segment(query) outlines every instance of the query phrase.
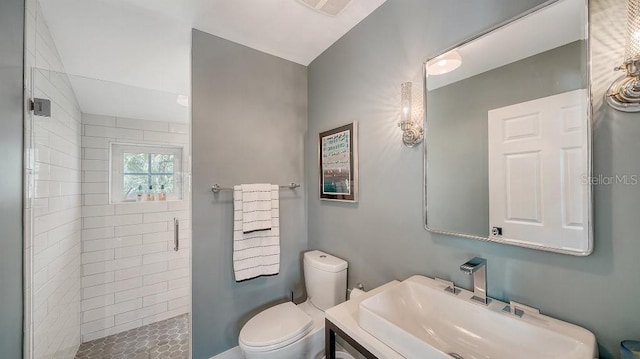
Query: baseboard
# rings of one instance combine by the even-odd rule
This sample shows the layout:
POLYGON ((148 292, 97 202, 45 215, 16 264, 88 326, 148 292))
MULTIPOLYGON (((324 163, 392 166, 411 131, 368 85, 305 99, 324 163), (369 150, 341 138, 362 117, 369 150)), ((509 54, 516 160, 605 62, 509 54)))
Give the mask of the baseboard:
POLYGON ((238 345, 235 347, 230 349, 211 358, 212 359, 243 359, 243 355, 238 345))

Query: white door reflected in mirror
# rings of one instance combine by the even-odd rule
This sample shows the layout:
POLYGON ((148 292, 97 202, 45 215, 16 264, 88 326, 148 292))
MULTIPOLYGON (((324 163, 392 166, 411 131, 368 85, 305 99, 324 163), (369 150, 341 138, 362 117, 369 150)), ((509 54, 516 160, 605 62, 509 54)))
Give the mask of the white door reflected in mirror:
POLYGON ((588 200, 582 177, 586 172, 587 140, 584 118, 588 111, 586 90, 580 89, 488 111, 489 185, 490 227, 499 229, 500 235, 492 231, 491 237, 502 240, 527 243, 581 253, 587 251, 588 238, 587 225, 588 213, 585 204, 588 200))

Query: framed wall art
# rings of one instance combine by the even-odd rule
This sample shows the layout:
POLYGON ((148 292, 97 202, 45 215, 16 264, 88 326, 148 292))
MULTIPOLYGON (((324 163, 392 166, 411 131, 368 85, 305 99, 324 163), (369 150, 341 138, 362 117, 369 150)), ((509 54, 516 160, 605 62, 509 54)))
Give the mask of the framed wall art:
POLYGON ((357 121, 349 124, 323 132, 319 134, 319 192, 321 200, 326 200, 350 202, 357 202, 358 198, 358 164, 357 141, 357 121))

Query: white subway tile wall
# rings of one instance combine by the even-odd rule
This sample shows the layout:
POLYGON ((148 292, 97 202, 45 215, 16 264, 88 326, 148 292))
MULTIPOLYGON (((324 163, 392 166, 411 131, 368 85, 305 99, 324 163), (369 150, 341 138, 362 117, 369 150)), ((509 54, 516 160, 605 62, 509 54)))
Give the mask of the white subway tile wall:
POLYGON ((72 358, 80 344, 81 306, 81 236, 82 214, 81 181, 81 115, 79 106, 38 3, 34 0, 28 0, 26 9, 25 76, 26 97, 46 98, 51 100, 51 117, 30 116, 30 112, 25 110, 25 139, 27 151, 25 162, 27 189, 33 180, 34 188, 25 192, 25 221, 27 230, 25 236, 25 306, 26 310, 25 329, 25 357, 44 358, 72 358))
POLYGON ((30 117, 29 111, 25 111, 25 141, 27 145, 25 160, 25 265, 25 356, 34 358, 73 357, 81 341, 88 341, 182 314, 190 311, 189 251, 191 237, 190 207, 187 193, 184 201, 174 202, 110 204, 108 197, 108 179, 109 141, 185 145, 183 162, 188 169, 189 128, 187 124, 159 122, 82 114, 37 0, 27 0, 25 55, 25 84, 26 98, 37 97, 51 99, 52 117, 30 117), (180 251, 173 252, 173 217, 180 217, 180 251))
MULTIPOLYGON (((183 168, 189 168, 188 124, 162 122, 87 114, 82 114, 83 133, 82 140, 82 278, 82 341, 86 342, 186 313, 190 311, 189 255, 191 238, 191 222, 188 189, 185 185, 185 200, 109 204, 109 143, 114 142, 183 146, 183 168), (174 251, 174 221, 176 217, 180 219, 180 251, 174 251)), ((185 175, 185 183, 190 183, 185 175)))

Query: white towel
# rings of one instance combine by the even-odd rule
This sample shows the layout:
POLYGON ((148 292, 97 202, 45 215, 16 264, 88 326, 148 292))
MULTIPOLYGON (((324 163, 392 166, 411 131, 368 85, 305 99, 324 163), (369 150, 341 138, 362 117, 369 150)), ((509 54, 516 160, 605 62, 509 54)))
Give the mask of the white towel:
POLYGON ((242 229, 244 233, 263 230, 267 230, 271 229, 272 223, 272 185, 268 184, 241 184, 242 196, 242 229))
POLYGON ((271 229, 246 233, 243 232, 243 192, 241 186, 234 186, 234 213, 233 256, 235 279, 237 281, 245 280, 265 275, 279 274, 280 252, 279 204, 279 190, 278 186, 271 186, 271 229))

